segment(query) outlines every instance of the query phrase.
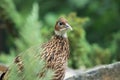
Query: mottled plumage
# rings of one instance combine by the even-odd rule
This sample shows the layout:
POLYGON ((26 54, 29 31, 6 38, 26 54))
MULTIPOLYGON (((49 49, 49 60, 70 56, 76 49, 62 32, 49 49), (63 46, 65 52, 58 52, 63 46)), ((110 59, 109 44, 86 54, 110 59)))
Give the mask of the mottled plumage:
POLYGON ((53 37, 49 42, 42 46, 43 47, 43 51, 42 58, 44 58, 46 62, 47 67, 46 65, 46 67, 54 70, 55 72, 54 80, 63 80, 65 72, 65 69, 66 67, 69 54, 69 46, 68 39, 66 38, 62 38, 64 37, 56 35, 54 36, 53 37))
POLYGON ((69 42, 67 36, 67 32, 69 29, 72 30, 71 26, 68 24, 66 19, 65 18, 61 18, 56 22, 55 29, 55 34, 51 39, 51 40, 47 42, 47 43, 42 46, 43 49, 42 58, 44 58, 46 62, 46 67, 54 70, 55 72, 53 80, 63 80, 65 75, 65 71, 66 67, 69 54, 70 50, 69 52, 69 42))

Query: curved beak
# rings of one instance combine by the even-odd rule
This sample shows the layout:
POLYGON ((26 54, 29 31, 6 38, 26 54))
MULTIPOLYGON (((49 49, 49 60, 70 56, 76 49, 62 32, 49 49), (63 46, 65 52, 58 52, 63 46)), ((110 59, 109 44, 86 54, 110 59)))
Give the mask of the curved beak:
POLYGON ((70 30, 73 30, 71 26, 70 26, 67 22, 65 27, 70 30))

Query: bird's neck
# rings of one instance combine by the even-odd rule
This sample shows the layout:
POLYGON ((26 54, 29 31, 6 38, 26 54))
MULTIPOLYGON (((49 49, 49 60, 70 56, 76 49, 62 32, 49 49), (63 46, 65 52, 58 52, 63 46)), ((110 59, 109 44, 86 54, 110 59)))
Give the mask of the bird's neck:
POLYGON ((58 31, 55 30, 55 35, 60 36, 64 38, 67 38, 67 33, 63 31, 64 32, 58 31))

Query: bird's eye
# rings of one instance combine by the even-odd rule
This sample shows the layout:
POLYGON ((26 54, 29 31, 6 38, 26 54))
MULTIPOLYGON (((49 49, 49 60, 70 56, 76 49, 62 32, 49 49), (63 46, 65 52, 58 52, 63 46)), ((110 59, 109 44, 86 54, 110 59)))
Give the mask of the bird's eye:
POLYGON ((64 24, 61 22, 59 22, 60 27, 62 25, 64 24))

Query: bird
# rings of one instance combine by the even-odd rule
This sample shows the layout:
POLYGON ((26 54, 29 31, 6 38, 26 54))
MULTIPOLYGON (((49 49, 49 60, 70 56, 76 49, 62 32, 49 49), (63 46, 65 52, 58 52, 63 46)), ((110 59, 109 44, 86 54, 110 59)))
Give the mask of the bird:
POLYGON ((69 41, 67 36, 67 32, 68 30, 72 30, 72 27, 70 26, 65 18, 61 17, 62 18, 59 18, 55 25, 54 29, 54 33, 55 33, 49 41, 42 46, 43 51, 42 56, 43 60, 44 58, 47 65, 47 68, 53 69, 55 72, 53 80, 63 80, 65 75, 65 71, 67 64, 67 59, 68 61, 70 51, 69 50, 69 41))
MULTIPOLYGON (((67 66, 67 62, 69 57, 70 52, 69 47, 69 41, 67 36, 67 32, 70 30, 72 30, 72 28, 68 23, 68 22, 64 17, 60 17, 56 22, 55 26, 54 27, 54 34, 49 41, 46 42, 40 46, 41 48, 42 53, 40 55, 41 58, 44 59, 45 63, 45 68, 48 69, 52 69, 54 72, 52 80, 63 80, 65 76, 65 71, 67 66)), ((20 56, 17 56, 14 61, 17 65, 20 71, 22 71, 24 67, 23 61, 22 60, 20 56)), ((44 75, 41 73, 38 75, 42 77, 44 75)))

